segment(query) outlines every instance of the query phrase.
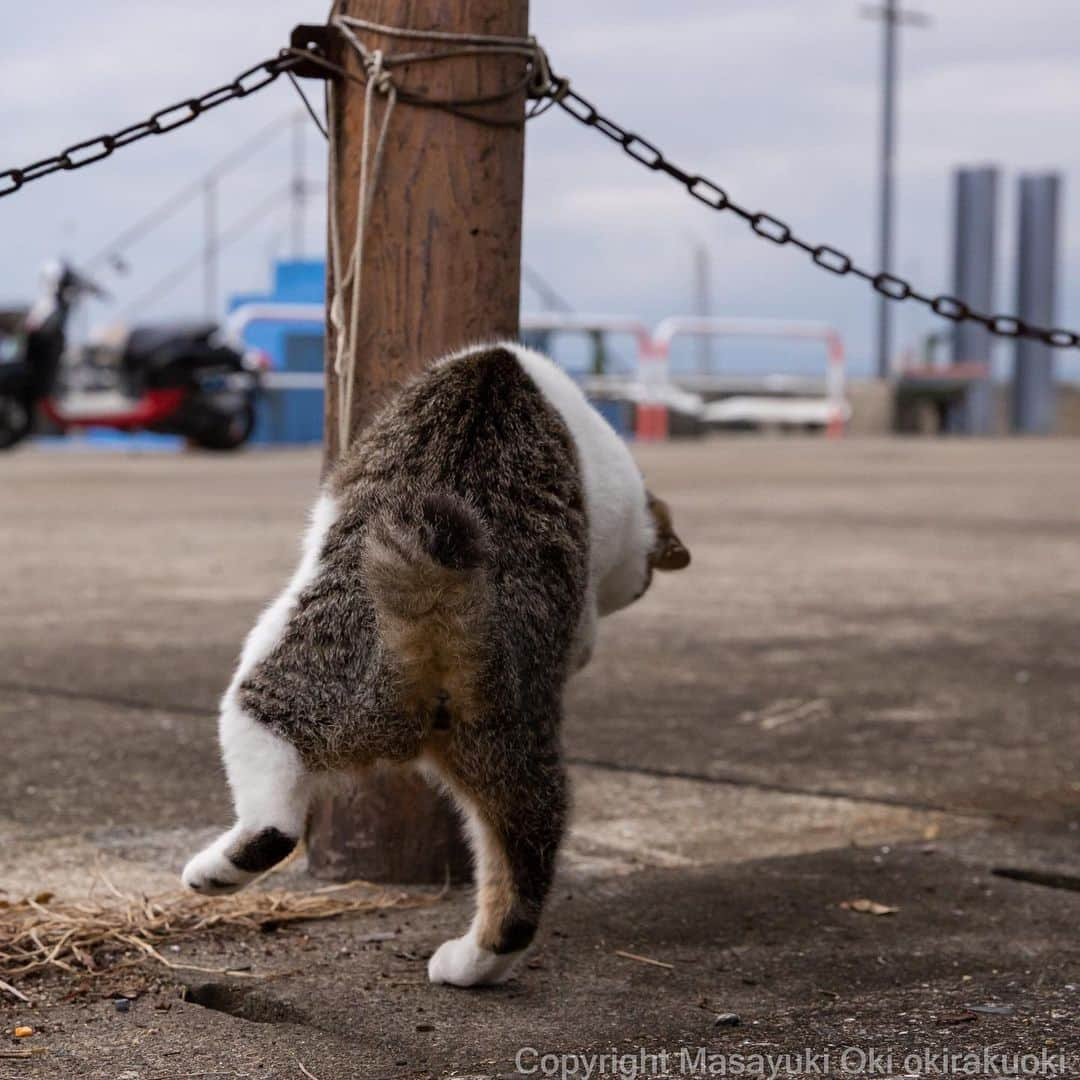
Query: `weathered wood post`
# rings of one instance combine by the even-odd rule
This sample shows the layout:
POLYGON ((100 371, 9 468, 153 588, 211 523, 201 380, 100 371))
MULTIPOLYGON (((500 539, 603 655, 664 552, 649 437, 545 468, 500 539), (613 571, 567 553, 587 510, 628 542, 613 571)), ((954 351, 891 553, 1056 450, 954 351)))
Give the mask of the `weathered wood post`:
MULTIPOLYGON (((524 124, 491 125, 399 100, 390 121, 381 169, 366 226, 349 430, 353 437, 394 390, 428 360, 469 343, 496 337, 518 336, 524 124)), ((320 876, 402 882, 439 882, 468 875, 467 854, 450 805, 418 778, 388 772, 365 779, 354 792, 317 806, 309 835, 311 867, 320 876)), ((423 31, 524 36, 528 25, 528 0, 342 0, 337 12, 377 23, 423 31)), ((511 55, 471 55, 393 68, 394 82, 432 98, 476 98, 521 82, 525 58, 511 55)), ((333 97, 336 174, 332 186, 341 241, 350 244, 357 228, 357 201, 364 133, 364 85, 338 79, 333 97)), ((339 421, 342 389, 334 370, 335 338, 327 325, 326 465, 339 457, 339 421)), ((445 51, 445 44, 357 31, 366 46, 386 53, 445 51)), ((512 99, 474 110, 499 119, 524 120, 524 90, 512 99)), ((373 107, 373 139, 382 120, 385 98, 377 93, 373 107)), ((354 74, 363 74, 357 55, 349 48, 343 61, 354 74)))

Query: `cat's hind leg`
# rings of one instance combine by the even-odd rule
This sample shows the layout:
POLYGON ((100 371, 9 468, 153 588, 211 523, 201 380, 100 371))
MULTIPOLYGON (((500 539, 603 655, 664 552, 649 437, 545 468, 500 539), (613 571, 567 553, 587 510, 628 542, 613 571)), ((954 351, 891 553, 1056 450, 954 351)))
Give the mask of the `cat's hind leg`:
POLYGON ((465 813, 473 850, 476 885, 476 913, 466 935, 443 943, 429 960, 429 981, 464 987, 498 983, 510 977, 533 939, 552 880, 566 816, 566 780, 553 734, 546 746, 527 747, 518 742, 511 754, 470 754, 480 767, 475 770, 452 763, 440 770, 465 813))
POLYGON ((205 895, 234 892, 287 857, 294 850, 304 833, 312 791, 312 780, 294 747, 245 712, 230 691, 222 705, 221 740, 224 760, 236 812, 236 824, 188 862, 181 876, 185 887, 205 895))

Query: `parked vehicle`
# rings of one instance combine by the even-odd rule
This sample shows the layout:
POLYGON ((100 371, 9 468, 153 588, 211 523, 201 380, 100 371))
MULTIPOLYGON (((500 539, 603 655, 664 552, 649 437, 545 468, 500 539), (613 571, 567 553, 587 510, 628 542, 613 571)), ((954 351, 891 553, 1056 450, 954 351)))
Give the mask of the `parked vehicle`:
POLYGON ((0 449, 10 448, 32 432, 41 418, 61 429, 104 427, 125 431, 142 430, 180 435, 206 450, 229 450, 239 447, 251 436, 265 358, 228 344, 214 322, 176 322, 138 326, 95 339, 77 349, 71 347, 68 336, 70 321, 80 303, 90 297, 105 297, 105 290, 67 264, 55 264, 45 271, 43 295, 28 313, 21 328, 0 325, 0 449))

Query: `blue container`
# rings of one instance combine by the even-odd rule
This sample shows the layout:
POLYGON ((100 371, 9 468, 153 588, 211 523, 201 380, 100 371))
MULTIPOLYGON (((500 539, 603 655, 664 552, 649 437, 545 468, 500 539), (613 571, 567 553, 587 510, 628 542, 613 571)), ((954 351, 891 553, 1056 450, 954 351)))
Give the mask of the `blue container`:
MULTIPOLYGON (((307 376, 298 380, 302 385, 270 386, 260 401, 252 442, 281 445, 321 443, 323 435, 324 391, 318 382, 323 370, 324 334, 322 328, 308 322, 286 318, 253 322, 245 332, 245 345, 262 350, 271 360, 273 374, 307 376)), ((325 263, 320 260, 286 260, 275 263, 272 288, 269 292, 236 295, 230 300, 229 310, 253 303, 323 304, 325 292, 325 263)))

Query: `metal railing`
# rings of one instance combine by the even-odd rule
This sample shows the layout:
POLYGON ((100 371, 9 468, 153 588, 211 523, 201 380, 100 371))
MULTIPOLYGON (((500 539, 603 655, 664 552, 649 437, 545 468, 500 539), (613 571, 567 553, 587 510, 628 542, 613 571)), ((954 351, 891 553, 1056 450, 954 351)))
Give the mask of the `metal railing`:
MULTIPOLYGON (((779 341, 790 340, 822 342, 826 353, 825 393, 819 397, 820 406, 810 409, 773 409, 779 421, 789 414, 793 422, 821 422, 830 436, 841 436, 850 413, 846 397, 845 352, 841 336, 832 326, 822 322, 721 317, 669 316, 652 328, 640 318, 621 315, 553 312, 523 313, 519 322, 523 331, 621 334, 633 337, 636 348, 636 370, 631 376, 594 375, 584 378, 586 391, 619 395, 636 403, 636 436, 644 440, 667 438, 670 409, 709 420, 709 406, 701 395, 680 387, 670 372, 670 356, 673 343, 682 336, 701 336, 779 341)), ((268 322, 324 325, 326 312, 324 304, 262 301, 240 305, 228 316, 224 332, 241 341, 251 325, 268 322)), ((325 380, 320 372, 268 372, 264 383, 271 389, 323 389, 325 380)), ((751 407, 750 412, 763 417, 769 411, 751 407)), ((746 399, 767 395, 748 393, 746 399)))

